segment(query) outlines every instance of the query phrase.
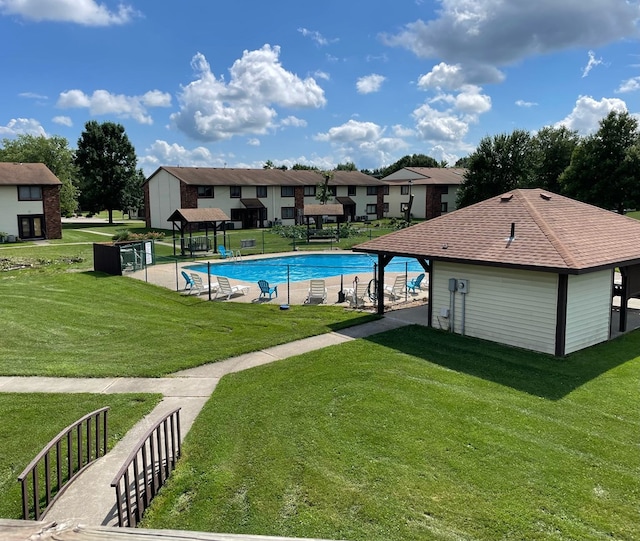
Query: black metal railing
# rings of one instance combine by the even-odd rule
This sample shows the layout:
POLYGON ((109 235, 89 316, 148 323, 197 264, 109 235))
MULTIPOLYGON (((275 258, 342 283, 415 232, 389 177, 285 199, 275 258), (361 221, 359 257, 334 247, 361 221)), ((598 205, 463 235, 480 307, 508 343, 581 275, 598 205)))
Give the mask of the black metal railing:
POLYGON ((94 460, 107 453, 108 422, 107 415, 109 407, 105 407, 88 414, 67 427, 51 440, 23 471, 18 478, 22 486, 22 498, 23 520, 31 519, 40 520, 68 485, 94 460), (32 509, 29 504, 29 488, 30 484, 32 489, 32 509), (41 484, 44 484, 44 494, 40 493, 41 484))
POLYGON ((179 407, 169 413, 162 419, 147 431, 115 477, 110 486, 115 487, 119 527, 135 527, 141 519, 144 512, 176 466, 177 461, 181 454, 180 425, 179 407))

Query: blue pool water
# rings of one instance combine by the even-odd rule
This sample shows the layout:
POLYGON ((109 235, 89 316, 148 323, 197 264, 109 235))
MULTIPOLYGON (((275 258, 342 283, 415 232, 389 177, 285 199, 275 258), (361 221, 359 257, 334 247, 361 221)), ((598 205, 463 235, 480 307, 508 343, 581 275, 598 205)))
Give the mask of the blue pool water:
MULTIPOLYGON (((288 277, 291 282, 344 275, 361 274, 363 278, 369 275, 373 278, 374 266, 377 260, 367 254, 343 253, 339 254, 303 254, 292 256, 268 258, 250 261, 244 260, 233 262, 211 263, 211 275, 217 275, 248 282, 256 282, 261 279, 265 279, 271 284, 287 282, 288 277)), ((404 272, 419 273, 423 271, 416 259, 396 257, 385 267, 385 272, 404 272)), ((207 273, 207 264, 195 264, 188 266, 188 269, 200 272, 207 273)))

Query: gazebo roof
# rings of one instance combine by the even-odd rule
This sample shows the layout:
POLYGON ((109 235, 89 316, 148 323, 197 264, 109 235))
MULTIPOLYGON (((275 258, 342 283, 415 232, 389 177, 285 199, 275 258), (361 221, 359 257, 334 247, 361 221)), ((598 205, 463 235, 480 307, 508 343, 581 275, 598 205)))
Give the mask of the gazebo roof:
POLYGON ((171 214, 167 221, 186 223, 217 222, 228 221, 229 217, 220 208, 198 208, 196 209, 191 208, 187 209, 178 209, 171 214))
POLYGON ((571 274, 640 263, 640 221, 539 189, 517 189, 408 228, 377 238, 354 247, 355 251, 422 258, 426 259, 552 271, 571 274))
POLYGON ((344 209, 342 204, 304 204, 304 216, 342 216, 344 213, 344 209))

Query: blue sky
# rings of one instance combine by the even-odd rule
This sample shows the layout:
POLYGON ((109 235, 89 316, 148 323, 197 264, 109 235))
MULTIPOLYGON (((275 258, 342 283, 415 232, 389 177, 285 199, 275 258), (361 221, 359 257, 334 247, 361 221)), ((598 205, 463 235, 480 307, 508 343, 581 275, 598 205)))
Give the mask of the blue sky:
POLYGON ((120 122, 136 149, 139 165, 148 175, 161 165, 228 167, 261 167, 266 160, 290 166, 297 162, 327 169, 352 160, 359 169, 386 166, 407 154, 422 153, 451 163, 473 151, 482 137, 563 124, 585 135, 596 130, 600 119, 613 109, 640 114, 640 1, 634 0, 351 0, 312 2, 281 0, 186 1, 0 0, 0 30, 2 81, 0 85, 0 138, 13 138, 22 133, 65 136, 74 149, 87 120, 120 122))

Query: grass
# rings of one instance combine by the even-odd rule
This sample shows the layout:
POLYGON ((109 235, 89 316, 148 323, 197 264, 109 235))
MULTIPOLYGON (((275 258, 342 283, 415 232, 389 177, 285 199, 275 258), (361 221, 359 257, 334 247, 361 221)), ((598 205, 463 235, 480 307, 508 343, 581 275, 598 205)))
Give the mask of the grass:
POLYGON ((0 320, 2 324, 2 353, 0 360, 0 375, 87 377, 121 376, 155 377, 286 342, 343 328, 377 317, 330 306, 294 306, 282 312, 278 306, 231 303, 212 303, 195 297, 183 296, 169 290, 124 277, 109 276, 94 272, 64 273, 45 271, 18 271, 0 274, 0 320))
POLYGON ((146 516, 144 527, 358 540, 494 540, 498 539, 557 540, 639 539, 640 471, 640 397, 638 393, 640 332, 574 354, 565 360, 418 327, 408 327, 224 377, 187 437, 183 461, 146 516))
POLYGON ((62 430, 87 413, 105 406, 110 406, 108 447, 111 449, 137 421, 153 409, 160 399, 159 395, 128 394, 108 395, 74 394, 71 401, 68 395, 56 394, 24 394, 0 393, 0 517, 22 519, 21 490, 16 478, 45 445, 62 430))

